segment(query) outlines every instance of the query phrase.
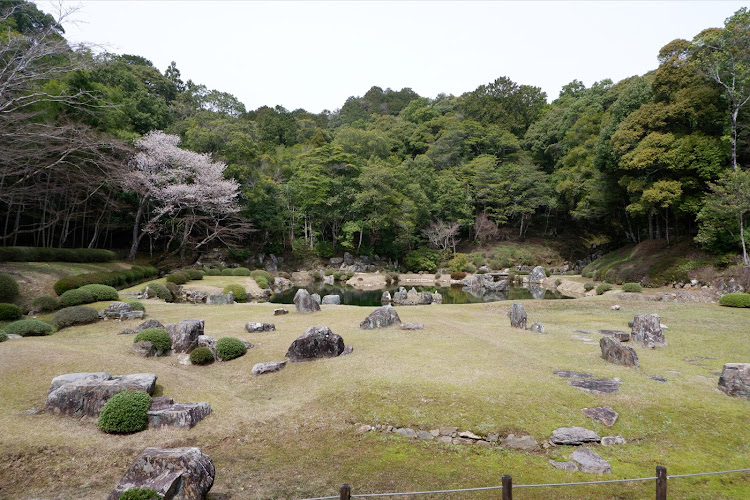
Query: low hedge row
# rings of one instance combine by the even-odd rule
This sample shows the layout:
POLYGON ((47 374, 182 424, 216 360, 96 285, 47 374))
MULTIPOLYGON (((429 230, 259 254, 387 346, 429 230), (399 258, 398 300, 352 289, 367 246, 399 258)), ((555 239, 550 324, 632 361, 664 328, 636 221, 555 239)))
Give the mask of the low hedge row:
POLYGON ((746 308, 750 307, 750 294, 746 293, 730 293, 722 296, 719 301, 719 305, 724 306, 731 307, 735 307, 746 308))
POLYGON ((66 277, 56 282, 54 286, 54 290, 58 295, 62 295, 66 291, 79 288, 85 285, 94 284, 107 285, 115 288, 138 283, 146 279, 152 278, 158 275, 158 269, 152 266, 134 266, 128 270, 90 273, 66 277))
POLYGON ((5 333, 8 335, 14 334, 22 336, 43 336, 52 334, 53 327, 44 321, 31 319, 22 319, 9 324, 5 326, 5 333))
POLYGON ((67 327, 80 324, 86 324, 95 322, 99 320, 98 312, 93 308, 85 306, 75 306, 64 308, 58 311, 52 316, 51 321, 52 325, 58 330, 67 327))
POLYGON ((56 248, 24 247, 0 247, 0 261, 27 262, 75 262, 84 263, 107 262, 117 260, 117 254, 111 250, 82 248, 78 249, 56 248))

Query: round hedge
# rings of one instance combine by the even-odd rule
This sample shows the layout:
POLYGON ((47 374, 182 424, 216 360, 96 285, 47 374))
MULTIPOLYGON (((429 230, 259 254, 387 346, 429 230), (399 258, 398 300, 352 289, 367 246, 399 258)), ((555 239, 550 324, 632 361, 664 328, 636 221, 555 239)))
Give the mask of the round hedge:
POLYGON ((145 488, 132 488, 126 491, 118 498, 121 500, 162 500, 163 498, 156 490, 145 488))
POLYGON ((14 334, 22 336, 41 336, 50 335, 53 329, 51 325, 43 321, 31 319, 22 320, 16 321, 5 326, 5 333, 9 335, 14 334))
POLYGON ((60 302, 57 297, 47 296, 43 296, 35 298, 31 303, 32 310, 40 312, 51 312, 57 310, 60 306, 60 302))
POLYGON ((585 291, 589 291, 595 289, 596 287, 595 283, 591 282, 588 282, 584 284, 584 287, 585 291))
POLYGON ((93 295, 88 291, 78 288, 80 289, 69 290, 63 293, 60 297, 60 304, 64 307, 68 307, 91 303, 95 301, 93 295))
POLYGON ((206 276, 220 276, 222 273, 220 269, 214 268, 208 268, 204 270, 206 276))
POLYGON ((131 306, 131 308, 135 311, 141 311, 145 312, 146 309, 144 304, 141 302, 137 300, 127 300, 126 303, 131 306))
POLYGON ((232 276, 233 274, 233 269, 231 268, 223 268, 221 271, 221 275, 224 276, 232 276))
POLYGON ((202 280, 203 278, 205 273, 203 271, 196 269, 189 269, 185 271, 188 275, 191 280, 202 280))
POLYGON ((151 405, 151 396, 143 391, 133 391, 127 390, 114 395, 106 402, 101 411, 99 416, 98 423, 99 428, 105 432, 110 433, 129 433, 141 431, 148 427, 148 411, 151 405))
POLYGON ((17 298, 20 292, 19 286, 16 280, 11 275, 4 273, 0 273, 0 302, 11 302, 17 298))
MULTIPOLYGON (((174 302, 174 297, 167 287, 161 284, 157 283, 149 283, 147 286, 148 290, 148 294, 147 298, 156 297, 160 299, 165 300, 165 302, 174 302)), ((145 293, 145 287, 144 290, 145 293)))
POLYGON ((190 356, 190 360, 192 364, 201 365, 205 365, 213 363, 215 359, 212 351, 207 347, 198 347, 191 352, 190 356))
POLYGON ((191 280, 190 276, 187 272, 181 271, 177 271, 179 272, 174 272, 170 274, 166 277, 166 283, 173 283, 177 285, 183 285, 191 280))
POLYGON ((4 331, 0 331, 0 342, 4 342, 4 341, 8 340, 8 336, 7 335, 4 331))
POLYGON ((0 321, 12 321, 20 319, 22 315, 22 311, 20 307, 14 304, 4 303, 0 303, 0 321))
POLYGON ((744 293, 730 293, 722 296, 719 301, 719 305, 723 306, 732 307, 736 307, 745 308, 750 307, 750 294, 744 293))
POLYGON ((269 284, 267 280, 265 278, 261 277, 255 277, 254 279, 258 285, 261 289, 267 289, 269 288, 269 284))
POLYGON ((227 361, 244 355, 247 351, 244 343, 239 339, 231 337, 223 337, 218 340, 216 346, 217 357, 223 361, 227 361))
POLYGON ((95 322, 99 320, 98 312, 93 308, 85 306, 73 306, 59 310, 52 316, 51 321, 52 325, 58 330, 70 326, 78 324, 86 324, 95 322))
POLYGON ((596 295, 601 295, 608 291, 612 290, 613 286, 611 284, 607 283, 603 283, 599 285, 595 288, 596 295))
POLYGON ((251 270, 245 267, 239 267, 233 269, 232 275, 237 276, 251 276, 251 270))
POLYGON ((251 276, 255 279, 259 278, 260 277, 264 278, 268 283, 273 283, 274 279, 274 277, 268 272, 264 270, 260 269, 256 269, 251 272, 250 275, 251 276))
POLYGON ((247 302, 248 295, 246 290, 243 285, 235 284, 229 284, 223 290, 224 295, 231 291, 233 294, 235 302, 242 303, 247 302))
POLYGON ((110 301, 108 300, 119 301, 119 295, 116 289, 110 286, 97 284, 88 284, 90 285, 85 285, 79 288, 79 290, 83 290, 88 292, 91 294, 95 301, 110 301))
POLYGON ((140 333, 138 333, 134 339, 134 343, 141 341, 150 341, 157 350, 165 352, 170 350, 172 346, 171 336, 164 329, 156 328, 143 329, 140 333))
POLYGON ((642 290, 642 286, 638 283, 625 283, 622 287, 623 292, 632 293, 641 293, 643 289, 642 290))

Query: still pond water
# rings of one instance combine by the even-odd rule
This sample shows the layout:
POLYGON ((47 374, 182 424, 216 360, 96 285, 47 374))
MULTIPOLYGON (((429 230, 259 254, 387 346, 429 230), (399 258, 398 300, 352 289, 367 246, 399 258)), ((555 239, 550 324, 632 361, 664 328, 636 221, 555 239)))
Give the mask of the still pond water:
MULTIPOLYGON (((450 287, 420 286, 413 286, 419 292, 425 291, 430 292, 438 291, 442 295, 444 304, 462 304, 477 303, 506 300, 520 300, 531 299, 542 300, 571 298, 553 290, 546 290, 538 286, 527 287, 511 286, 507 292, 493 292, 482 295, 474 294, 464 290, 460 284, 450 287)), ((340 295, 342 305, 373 306, 380 306, 382 293, 387 289, 392 295, 399 290, 399 286, 391 287, 384 289, 360 290, 344 285, 326 285, 318 283, 302 287, 294 287, 281 293, 274 294, 269 302, 283 304, 291 304, 298 289, 305 288, 310 294, 317 293, 322 297, 326 295, 340 295)), ((413 287, 403 285, 408 291, 413 287)))

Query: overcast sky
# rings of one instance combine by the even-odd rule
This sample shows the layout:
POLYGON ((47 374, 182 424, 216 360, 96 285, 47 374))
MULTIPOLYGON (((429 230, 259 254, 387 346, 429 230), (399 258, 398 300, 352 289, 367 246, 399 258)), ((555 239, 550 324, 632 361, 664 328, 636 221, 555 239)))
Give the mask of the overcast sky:
MULTIPOLYGON (((518 83, 541 87, 552 101, 563 85, 577 78, 588 86, 607 77, 615 81, 656 68, 658 49, 675 38, 691 39, 704 28, 723 26, 723 20, 748 3, 735 1, 527 1, 523 2, 501 1, 464 2, 444 1, 161 1, 65 0, 64 7, 79 6, 75 23, 65 23, 68 40, 103 45, 111 52, 141 55, 162 71, 174 60, 183 78, 235 95, 250 109, 279 104, 290 110, 302 108, 314 113, 340 108, 348 96, 361 96, 373 85, 397 90, 407 86, 423 96, 434 97, 441 93, 459 95, 504 75, 518 83)), ((53 3, 37 2, 44 11, 51 12, 53 3)))

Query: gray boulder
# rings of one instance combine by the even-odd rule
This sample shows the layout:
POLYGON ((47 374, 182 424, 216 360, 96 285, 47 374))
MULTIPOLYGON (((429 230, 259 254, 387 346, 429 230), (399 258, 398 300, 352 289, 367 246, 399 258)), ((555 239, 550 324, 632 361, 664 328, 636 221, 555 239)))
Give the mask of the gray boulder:
POLYGON ((133 343, 130 350, 137 355, 143 357, 155 357, 169 354, 169 351, 167 352, 156 348, 152 342, 143 340, 133 343))
POLYGON ((544 266, 535 266, 529 274, 529 283, 542 283, 546 277, 546 272, 544 266))
POLYGON ((334 285, 334 276, 332 275, 328 275, 323 277, 323 283, 327 285, 334 285))
POLYGON ((339 305, 341 304, 341 300, 340 296, 335 294, 330 294, 332 295, 327 295, 323 296, 321 304, 325 305, 339 305))
POLYGON ((54 378, 51 383, 45 403, 45 407, 54 413, 78 417, 97 417, 107 400, 118 393, 127 390, 145 391, 149 394, 153 394, 157 375, 146 373, 117 376, 112 376, 104 371, 96 373, 74 373, 62 375, 54 378))
POLYGON ((386 327, 396 324, 400 324, 401 321, 395 308, 390 305, 386 305, 379 308, 374 311, 363 321, 359 324, 361 329, 372 329, 386 327))
POLYGON ((299 289, 296 293, 294 299, 295 306, 296 312, 301 313, 310 313, 320 311, 320 307, 319 303, 314 300, 307 290, 303 289, 299 289))
POLYGON ((573 472, 577 471, 596 474, 611 474, 611 468, 609 463, 594 452, 585 447, 574 451, 570 456, 571 461, 567 462, 557 462, 550 460, 552 465, 559 469, 573 472))
POLYGON ((511 326, 517 328, 525 329, 527 322, 527 315, 525 309, 522 304, 516 303, 512 304, 508 314, 510 318, 511 326))
POLYGON ((289 311, 287 309, 283 308, 276 308, 278 309, 274 309, 274 316, 284 315, 289 313, 289 311))
POLYGON ((534 322, 529 328, 530 331, 541 334, 545 334, 546 332, 544 326, 541 322, 534 322))
POLYGON ((658 346, 666 346, 667 344, 661 327, 660 318, 657 314, 647 314, 643 315, 637 315, 634 317, 631 334, 631 337, 634 342, 642 343, 643 347, 654 348, 658 346))
POLYGON ((506 448, 519 449, 527 451, 539 451, 540 447, 536 440, 532 436, 526 435, 520 435, 510 434, 501 441, 501 445, 506 448))
POLYGON ((384 291, 381 296, 381 304, 383 305, 390 304, 393 300, 389 291, 384 291))
POLYGON ((401 329, 404 330, 423 330, 424 328, 424 324, 420 323, 401 323, 401 329))
POLYGON ((297 338, 291 345, 286 353, 286 357, 292 362, 306 361, 326 357, 335 357, 341 355, 345 348, 344 342, 341 336, 335 334, 327 327, 309 327, 303 335, 297 338))
POLYGON ((569 381, 569 385, 575 387, 584 391, 596 394, 606 394, 618 392, 621 384, 621 379, 616 377, 609 379, 576 379, 569 381))
POLYGON ((398 291, 394 292, 392 299, 393 304, 403 304, 406 302, 408 293, 404 287, 400 287, 398 291))
POLYGON ((316 293, 315 293, 311 295, 311 297, 320 307, 322 300, 320 295, 316 293))
POLYGON ((247 322, 244 329, 248 332, 264 332, 275 331, 275 325, 273 324, 258 322, 247 322))
POLYGON ((211 459, 196 447, 166 449, 148 448, 137 458, 108 497, 107 500, 118 500, 126 490, 134 488, 148 488, 156 490, 164 500, 205 500, 214 482, 215 474, 215 467, 211 459))
POLYGON ((729 395, 750 399, 750 363, 728 363, 724 365, 718 384, 719 389, 729 395))
POLYGON ((138 333, 146 329, 153 328, 165 329, 165 327, 162 323, 155 319, 148 319, 143 322, 136 327, 135 332, 138 333))
POLYGON ((234 297, 233 292, 230 292, 226 294, 220 293, 212 294, 208 294, 206 298, 206 304, 215 305, 230 305, 234 303, 234 297))
POLYGON ((197 403, 176 403, 172 398, 164 397, 154 397, 148 413, 148 417, 149 427, 154 428, 176 427, 179 428, 191 428, 211 413, 210 404, 205 402, 197 403))
POLYGON ((189 353, 198 346, 198 337, 204 334, 204 320, 197 320, 192 319, 188 320, 183 320, 176 324, 168 324, 165 329, 170 336, 172 341, 172 349, 174 353, 189 353))
POLYGON ((132 305, 122 302, 113 302, 106 308, 99 312, 99 317, 106 319, 117 319, 121 320, 142 319, 144 315, 144 311, 133 310, 132 305))
POLYGON ((437 291, 436 291, 432 294, 433 296, 433 302, 431 303, 439 305, 443 303, 443 298, 441 294, 437 291))
POLYGON ((282 369, 286 366, 286 361, 282 361, 278 362, 269 362, 259 363, 254 365, 251 371, 252 374, 257 376, 258 375, 280 371, 282 369))
POLYGON ((585 415, 599 423, 609 427, 613 426, 619 416, 619 414, 609 406, 598 406, 600 407, 587 408, 583 408, 582 411, 585 415))
POLYGON ((617 340, 608 336, 604 336, 600 340, 601 357, 606 361, 616 364, 638 368, 639 368, 639 362, 637 354, 633 348, 624 345, 617 340))
POLYGON ((549 439, 551 443, 558 445, 580 445, 591 442, 600 442, 601 438, 593 431, 583 428, 574 426, 555 429, 549 439))

